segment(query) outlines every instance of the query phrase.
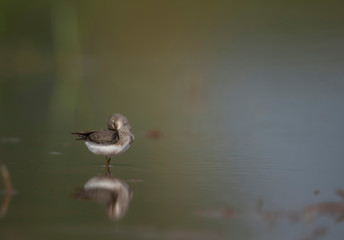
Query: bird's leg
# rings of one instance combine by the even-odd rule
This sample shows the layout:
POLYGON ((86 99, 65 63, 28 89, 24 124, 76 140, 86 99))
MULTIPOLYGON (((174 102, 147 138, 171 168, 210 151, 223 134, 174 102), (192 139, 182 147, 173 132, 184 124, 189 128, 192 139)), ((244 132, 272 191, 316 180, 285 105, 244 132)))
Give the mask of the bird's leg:
POLYGON ((105 165, 108 166, 110 163, 111 157, 106 157, 105 161, 105 165))
POLYGON ((106 177, 107 175, 111 175, 110 169, 108 164, 107 166, 106 164, 105 169, 105 173, 106 177))

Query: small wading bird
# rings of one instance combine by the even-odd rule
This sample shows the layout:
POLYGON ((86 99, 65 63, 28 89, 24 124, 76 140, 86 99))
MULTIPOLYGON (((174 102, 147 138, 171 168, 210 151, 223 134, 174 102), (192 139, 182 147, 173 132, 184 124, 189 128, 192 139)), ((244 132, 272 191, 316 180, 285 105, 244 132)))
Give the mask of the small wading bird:
POLYGON ((89 150, 93 153, 97 155, 101 155, 106 157, 105 162, 107 166, 110 162, 110 158, 125 152, 129 148, 134 139, 134 135, 132 133, 131 127, 127 118, 119 113, 116 113, 109 118, 107 126, 109 128, 107 129, 95 131, 91 131, 73 132, 72 134, 78 135, 80 137, 76 140, 83 140, 89 150))

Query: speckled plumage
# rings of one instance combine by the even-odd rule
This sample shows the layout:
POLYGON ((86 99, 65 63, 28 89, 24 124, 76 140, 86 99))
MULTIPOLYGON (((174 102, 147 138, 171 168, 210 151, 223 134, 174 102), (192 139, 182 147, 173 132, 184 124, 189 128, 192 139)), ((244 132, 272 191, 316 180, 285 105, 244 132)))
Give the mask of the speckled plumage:
POLYGON ((76 134, 81 138, 77 140, 91 141, 89 142, 91 142, 99 144, 115 144, 119 139, 118 133, 116 130, 104 129, 105 130, 92 131, 78 132, 74 134, 76 134))

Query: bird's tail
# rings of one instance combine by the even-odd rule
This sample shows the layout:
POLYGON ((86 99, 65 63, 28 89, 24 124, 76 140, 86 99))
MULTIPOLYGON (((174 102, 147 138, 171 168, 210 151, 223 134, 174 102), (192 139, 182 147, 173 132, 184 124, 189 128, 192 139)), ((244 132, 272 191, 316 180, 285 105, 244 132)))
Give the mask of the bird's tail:
POLYGON ((73 132, 70 134, 78 135, 76 136, 80 137, 75 140, 86 140, 88 136, 94 132, 95 131, 87 131, 85 132, 73 132))

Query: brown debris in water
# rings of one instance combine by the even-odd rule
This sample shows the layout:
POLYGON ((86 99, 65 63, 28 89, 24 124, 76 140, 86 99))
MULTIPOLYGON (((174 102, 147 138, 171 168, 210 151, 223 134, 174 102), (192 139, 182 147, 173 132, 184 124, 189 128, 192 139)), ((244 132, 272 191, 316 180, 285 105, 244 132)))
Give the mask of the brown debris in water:
POLYGON ((327 228, 323 226, 319 226, 315 228, 305 237, 301 238, 301 240, 314 240, 325 236, 328 232, 328 228, 327 228))
POLYGON ((150 130, 146 132, 145 136, 150 139, 156 140, 160 139, 163 135, 161 131, 157 130, 150 130))
POLYGON ((344 221, 344 202, 320 202, 322 203, 308 205, 304 208, 304 212, 306 216, 311 218, 315 218, 319 216, 337 216, 336 222, 340 222, 344 221))
MULTIPOLYGON (((251 211, 240 211, 233 208, 225 207, 224 208, 202 209, 196 211, 195 216, 201 217, 218 219, 239 218, 246 218, 265 222, 269 228, 274 227, 279 223, 282 223, 286 220, 291 223, 311 226, 311 231, 306 235, 300 236, 300 240, 315 240, 324 237, 330 230, 326 227, 321 226, 316 227, 312 227, 316 221, 324 217, 329 217, 334 219, 336 223, 344 223, 344 190, 338 189, 335 193, 343 199, 343 200, 337 201, 325 201, 307 205, 301 209, 297 210, 264 210, 264 202, 262 197, 258 198, 255 208, 251 211)), ((319 194, 317 189, 314 193, 315 195, 319 194)))
POLYGON ((337 189, 336 192, 336 194, 344 200, 344 190, 342 189, 337 189))
POLYGON ((0 217, 4 217, 6 214, 8 210, 12 197, 14 193, 14 189, 12 186, 12 185, 9 172, 6 166, 7 165, 2 165, 0 170, 1 172, 1 176, 3 180, 5 188, 4 194, 5 196, 3 202, 1 206, 0 213, 0 217))
POLYGON ((10 194, 13 193, 13 189, 11 181, 9 172, 6 166, 4 165, 2 165, 1 168, 1 174, 4 184, 5 188, 5 192, 6 194, 10 194))

